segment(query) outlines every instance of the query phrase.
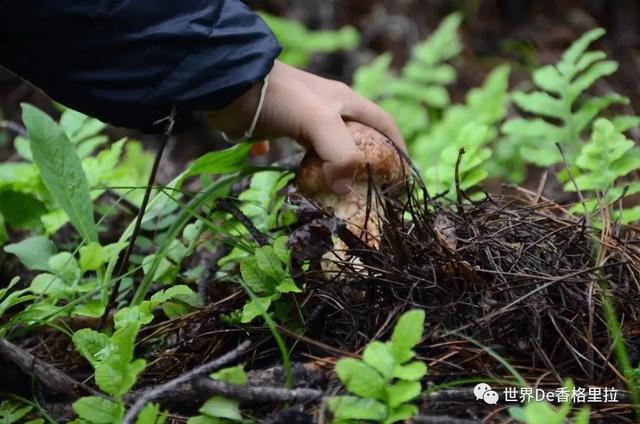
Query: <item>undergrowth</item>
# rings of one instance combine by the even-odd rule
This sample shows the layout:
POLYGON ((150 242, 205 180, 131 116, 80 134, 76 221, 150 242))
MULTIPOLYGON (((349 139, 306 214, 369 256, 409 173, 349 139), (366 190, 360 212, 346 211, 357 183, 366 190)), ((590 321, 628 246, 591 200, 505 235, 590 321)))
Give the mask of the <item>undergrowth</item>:
MULTIPOLYGON (((207 309, 209 281, 223 282, 231 297, 246 292, 240 303, 220 316, 225 325, 242 329, 265 324, 275 339, 290 384, 289 349, 280 334, 283 327, 302 334, 307 317, 302 316, 300 304, 308 289, 299 270, 293 267, 287 239, 296 216, 285 198, 292 174, 276 167, 255 167, 246 163, 250 146, 245 143, 199 157, 165 187, 155 188, 137 231, 135 221, 153 159, 135 140, 108 141, 102 122, 65 108, 57 122, 36 107, 24 104, 22 117, 26 132, 13 140, 18 160, 0 164, 0 241, 5 255, 20 263, 23 271, 0 290, 0 336, 10 340, 43 326, 53 327, 69 340, 90 369, 97 394, 74 401, 75 423, 119 423, 126 411, 125 396, 137 387, 149 363, 136 348, 141 333, 161 317, 178 321, 207 309), (62 323, 79 317, 94 318, 111 317, 103 328, 73 330, 62 323), (135 237, 134 253, 122 274, 117 271, 131 237, 135 237), (215 253, 213 263, 193 262, 204 251, 215 253), (113 222, 123 223, 113 235, 113 222), (109 297, 116 286, 115 303, 109 297)), ((588 49, 605 33, 600 28, 588 32, 570 46, 558 62, 533 71, 531 91, 509 91, 510 66, 502 64, 489 72, 481 86, 469 90, 463 103, 453 104, 447 88, 457 81, 456 63, 463 44, 458 32, 462 16, 453 13, 429 37, 414 48, 412 58, 397 72, 391 69, 392 57, 387 53, 355 71, 353 88, 380 104, 395 117, 406 138, 411 155, 430 193, 456 203, 480 198, 465 194, 484 182, 506 177, 521 182, 532 168, 553 166, 565 192, 575 202, 570 211, 597 219, 604 207, 613 221, 628 224, 640 220, 640 207, 633 202, 640 185, 635 179, 640 168, 640 150, 625 134, 640 123, 640 118, 616 113, 611 106, 628 104, 628 99, 618 94, 595 95, 593 87, 617 70, 617 64, 601 51, 588 49), (518 116, 506 118, 511 101, 518 116)), ((402 314, 388 342, 373 341, 363 350, 362 359, 338 359, 334 370, 349 394, 332 397, 328 404, 337 424, 365 420, 391 424, 417 415, 427 369, 423 360, 414 360, 414 350, 424 333, 424 310, 402 314)), ((297 23, 264 14, 265 19, 283 43, 284 61, 305 67, 315 53, 355 48, 359 38, 353 27, 335 31, 311 31, 297 23)), ((218 396, 209 399, 188 422, 194 424, 248 421, 235 400, 218 396)), ((571 406, 556 409, 546 403, 511 410, 513 418, 529 423, 564 422, 571 406)), ((0 403, 0 417, 9 424, 34 415, 37 408, 14 399, 0 403)), ((248 382, 244 368, 234 367, 212 374, 212 378, 240 386, 248 382)), ((167 417, 157 404, 149 404, 138 416, 137 423, 162 423, 167 417)), ((588 422, 587 410, 576 415, 575 422, 588 422)), ((31 424, 43 423, 43 418, 32 418, 31 424)), ((638 370, 626 369, 627 375, 636 375, 638 370)))

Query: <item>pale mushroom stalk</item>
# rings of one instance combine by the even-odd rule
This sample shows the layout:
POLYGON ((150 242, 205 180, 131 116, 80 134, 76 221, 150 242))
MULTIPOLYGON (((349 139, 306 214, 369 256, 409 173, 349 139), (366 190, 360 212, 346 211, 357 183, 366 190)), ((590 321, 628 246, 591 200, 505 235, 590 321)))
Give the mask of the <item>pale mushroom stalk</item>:
MULTIPOLYGON (((322 161, 312 150, 305 155, 298 171, 297 182, 299 191, 324 209, 333 211, 335 216, 343 220, 350 231, 372 248, 378 249, 381 239, 380 223, 384 220, 384 208, 376 192, 394 193, 398 194, 404 190, 408 171, 408 167, 392 141, 376 130, 356 122, 348 122, 346 125, 356 145, 363 154, 363 160, 357 167, 351 191, 344 195, 337 195, 326 185, 322 176, 322 161), (369 184, 373 184, 369 199, 369 184)), ((346 244, 337 237, 334 241, 334 249, 323 256, 322 267, 325 272, 339 271, 338 262, 360 263, 356 258, 348 257, 346 244)))

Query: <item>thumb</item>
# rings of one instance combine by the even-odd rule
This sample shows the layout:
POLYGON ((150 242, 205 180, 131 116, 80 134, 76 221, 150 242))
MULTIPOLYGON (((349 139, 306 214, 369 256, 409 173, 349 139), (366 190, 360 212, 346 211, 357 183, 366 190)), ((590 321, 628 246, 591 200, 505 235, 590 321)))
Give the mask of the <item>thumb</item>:
POLYGON ((362 154, 355 144, 353 139, 340 115, 332 112, 317 114, 310 124, 307 137, 307 142, 323 162, 323 176, 325 184, 337 194, 341 195, 349 193, 353 184, 353 180, 356 169, 362 158, 362 154))

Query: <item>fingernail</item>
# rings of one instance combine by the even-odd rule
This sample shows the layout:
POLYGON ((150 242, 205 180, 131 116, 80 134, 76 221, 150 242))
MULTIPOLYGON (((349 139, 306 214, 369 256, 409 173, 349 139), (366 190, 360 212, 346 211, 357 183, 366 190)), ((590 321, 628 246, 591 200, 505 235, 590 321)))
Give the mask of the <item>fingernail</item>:
POLYGON ((334 181, 332 185, 332 189, 335 193, 339 195, 343 195, 348 194, 351 190, 352 181, 349 179, 339 179, 335 181, 334 181))

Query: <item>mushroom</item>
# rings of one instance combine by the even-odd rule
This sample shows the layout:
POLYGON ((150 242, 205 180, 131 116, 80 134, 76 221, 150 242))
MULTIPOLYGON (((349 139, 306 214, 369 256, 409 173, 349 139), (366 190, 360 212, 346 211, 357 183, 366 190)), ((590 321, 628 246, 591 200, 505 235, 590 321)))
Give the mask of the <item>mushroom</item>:
MULTIPOLYGON (((363 159, 356 169, 351 192, 344 195, 337 195, 325 183, 322 173, 322 160, 310 149, 303 158, 297 174, 297 185, 299 192, 326 210, 333 210, 335 216, 343 220, 349 230, 372 248, 376 249, 380 246, 381 234, 380 224, 384 218, 384 209, 376 193, 383 193, 397 195, 404 191, 409 168, 393 142, 376 130, 358 122, 347 122, 346 125, 356 145, 362 153, 363 159), (369 206, 367 208, 370 178, 373 188, 369 206)), ((338 270, 336 262, 344 262, 359 263, 358 259, 348 258, 346 245, 341 239, 334 239, 334 249, 323 256, 322 267, 325 272, 334 272, 338 270)))

